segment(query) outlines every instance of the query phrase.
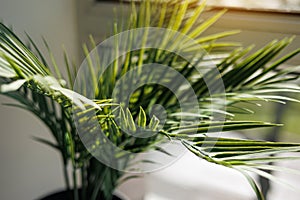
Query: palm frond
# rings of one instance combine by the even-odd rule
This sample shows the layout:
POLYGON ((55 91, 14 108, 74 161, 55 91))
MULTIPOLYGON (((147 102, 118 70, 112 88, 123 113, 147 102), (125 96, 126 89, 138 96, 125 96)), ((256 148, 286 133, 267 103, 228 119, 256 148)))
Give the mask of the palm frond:
POLYGON ((82 47, 86 56, 87 71, 77 71, 77 67, 71 67, 67 54, 64 52, 68 85, 64 79, 47 43, 46 43, 57 78, 55 78, 38 48, 29 36, 27 36, 37 55, 22 43, 10 29, 0 22, 0 77, 1 85, 0 92, 20 102, 20 107, 28 110, 41 119, 51 131, 55 139, 56 145, 42 139, 36 139, 60 150, 66 167, 70 160, 73 167, 74 193, 78 198, 78 189, 77 170, 81 168, 81 174, 84 196, 95 200, 101 191, 106 199, 111 199, 112 192, 123 173, 112 168, 96 160, 93 156, 100 148, 103 159, 112 160, 122 159, 124 169, 130 165, 131 157, 124 150, 137 153, 155 149, 165 154, 172 155, 168 150, 156 145, 167 140, 179 140, 185 147, 199 157, 216 164, 235 169, 244 174, 257 195, 257 199, 264 199, 256 183, 246 172, 253 171, 275 181, 272 176, 266 174, 260 170, 281 170, 267 165, 270 161, 291 160, 300 158, 295 156, 285 156, 280 154, 287 152, 295 153, 300 151, 300 144, 237 139, 233 138, 214 137, 210 135, 226 131, 271 127, 281 125, 258 121, 240 121, 235 117, 235 113, 252 113, 251 109, 237 104, 243 102, 255 104, 259 101, 273 102, 300 101, 285 94, 300 92, 300 87, 293 83, 299 76, 292 72, 299 69, 297 67, 281 68, 282 64, 300 53, 299 49, 275 60, 278 55, 292 42, 292 37, 273 41, 251 54, 252 46, 243 49, 238 43, 217 41, 240 31, 229 31, 202 37, 203 32, 216 22, 227 10, 223 10, 205 21, 200 18, 205 8, 205 2, 176 0, 152 2, 148 0, 142 2, 138 10, 132 1, 132 11, 126 30, 118 23, 114 24, 114 34, 130 29, 145 28, 143 34, 137 36, 132 30, 122 42, 116 37, 112 44, 112 50, 108 53, 98 51, 94 39, 90 37, 92 46, 95 50, 91 54, 86 44, 82 47), (145 84, 132 92, 130 85, 134 85, 135 76, 146 81, 163 80, 173 87, 173 91, 158 84, 145 84), (116 87, 119 95, 131 93, 126 106, 114 99, 113 92, 116 87), (159 74, 149 67, 151 63, 170 67, 175 73, 168 73, 162 69, 159 74), (168 34, 163 35, 151 34, 151 26, 168 29, 168 34), (102 147, 109 142, 120 148, 113 153, 102 147), (152 106, 159 104, 165 109, 151 113, 152 106), (130 74, 129 83, 120 82, 121 77, 130 74), (155 41, 156 49, 147 47, 147 41, 155 41), (185 100, 183 105, 191 108, 182 111, 179 99, 185 100), (130 50, 137 41, 142 47, 137 50, 130 50), (196 95, 196 104, 189 105, 189 99, 196 95), (111 56, 115 56, 113 62, 104 70, 111 56), (121 42, 123 49, 128 50, 124 55, 120 55, 121 42), (80 138, 77 133, 84 133, 84 137, 80 138), (87 148, 83 145, 82 140, 88 143, 87 148), (179 54, 187 55, 190 61, 179 54), (99 133, 98 124, 104 136, 99 133), (203 69, 203 73, 199 73, 198 68, 203 69), (189 93, 189 89, 193 90, 194 94, 189 93))

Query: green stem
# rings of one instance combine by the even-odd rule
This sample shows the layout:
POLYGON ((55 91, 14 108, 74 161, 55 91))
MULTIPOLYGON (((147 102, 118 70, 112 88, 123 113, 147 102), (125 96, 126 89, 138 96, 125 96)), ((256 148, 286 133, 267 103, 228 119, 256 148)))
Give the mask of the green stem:
POLYGON ((76 167, 74 167, 73 170, 73 174, 74 188, 73 192, 74 196, 74 200, 79 200, 79 196, 78 192, 77 181, 76 171, 76 167))
POLYGON ((102 173, 99 174, 99 178, 98 176, 96 180, 97 181, 94 186, 91 198, 91 200, 96 200, 102 185, 106 183, 102 183, 106 180, 104 180, 107 172, 108 172, 108 167, 105 167, 105 168, 102 173))
POLYGON ((67 165, 67 160, 66 162, 64 158, 63 160, 63 166, 64 164, 63 169, 64 177, 67 190, 69 191, 70 189, 70 182, 68 174, 67 165))
POLYGON ((87 188, 87 182, 86 177, 87 179, 86 169, 86 165, 87 164, 83 163, 81 168, 81 172, 82 186, 82 191, 81 195, 83 200, 88 198, 87 197, 86 195, 88 193, 86 192, 87 188))

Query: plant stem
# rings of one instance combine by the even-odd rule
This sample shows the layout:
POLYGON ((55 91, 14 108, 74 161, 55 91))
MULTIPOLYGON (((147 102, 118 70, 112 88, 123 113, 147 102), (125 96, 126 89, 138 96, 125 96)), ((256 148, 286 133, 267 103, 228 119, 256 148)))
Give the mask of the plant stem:
POLYGON ((69 192, 70 188, 70 182, 68 174, 67 165, 67 160, 66 162, 64 158, 63 160, 63 170, 64 176, 66 187, 69 192))
POLYGON ((76 171, 76 167, 73 167, 73 174, 74 188, 73 192, 74 194, 74 200, 79 200, 79 196, 78 192, 77 181, 76 171))
POLYGON ((87 187, 87 182, 86 177, 87 179, 86 172, 86 165, 87 164, 83 163, 81 168, 81 172, 82 186, 82 191, 81 195, 83 200, 86 199, 87 199, 86 193, 87 187))
POLYGON ((104 180, 107 172, 108 172, 108 168, 106 167, 100 175, 99 173, 99 177, 96 178, 96 182, 97 181, 94 186, 93 189, 92 193, 91 200, 96 200, 98 195, 99 195, 99 190, 100 190, 104 180))

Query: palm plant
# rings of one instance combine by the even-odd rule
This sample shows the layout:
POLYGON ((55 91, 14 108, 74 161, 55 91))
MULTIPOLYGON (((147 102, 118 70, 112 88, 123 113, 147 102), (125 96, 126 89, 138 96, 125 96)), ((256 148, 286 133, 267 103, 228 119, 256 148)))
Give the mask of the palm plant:
POLYGON ((86 70, 80 71, 78 67, 71 65, 65 52, 65 66, 67 77, 63 77, 54 59, 52 59, 52 69, 32 39, 28 36, 31 48, 23 43, 11 30, 1 23, 0 28, 0 69, 1 93, 17 100, 20 104, 12 105, 28 110, 41 119, 54 136, 56 143, 52 143, 41 138, 34 138, 60 151, 64 167, 66 188, 73 192, 74 199, 89 199, 94 200, 100 197, 111 200, 114 189, 122 182, 136 176, 124 176, 125 172, 133 168, 135 163, 145 162, 155 165, 155 160, 135 160, 135 153, 153 150, 172 156, 168 149, 162 148, 159 144, 177 141, 197 156, 213 163, 238 170, 245 176, 256 193, 258 200, 264 199, 256 183, 247 172, 254 172, 272 180, 277 179, 263 170, 277 171, 285 169, 269 165, 270 162, 300 158, 284 156, 280 153, 300 151, 300 144, 262 141, 220 137, 215 134, 226 131, 278 126, 280 125, 259 121, 238 121, 235 117, 235 113, 252 114, 251 110, 244 105, 255 104, 259 101, 274 102, 299 101, 288 97, 284 94, 300 92, 300 88, 292 82, 298 78, 293 72, 298 68, 280 68, 281 65, 299 53, 299 49, 275 60, 276 56, 291 42, 292 38, 273 41, 254 53, 250 53, 252 47, 243 48, 232 42, 222 42, 218 39, 239 33, 236 31, 230 31, 202 37, 202 33, 223 15, 225 10, 206 20, 199 20, 205 8, 205 2, 175 0, 177 1, 143 1, 138 10, 132 2, 132 11, 126 27, 115 23, 114 30, 115 35, 127 30, 127 40, 114 40, 109 51, 99 52, 91 36, 91 45, 95 49, 91 55, 84 44, 86 70), (150 26, 166 30, 165 35, 154 35, 150 26), (138 41, 141 48, 120 53, 120 46, 124 49, 130 49, 138 41), (135 88, 131 88, 142 79, 152 83, 135 88), (153 63, 168 66, 157 74, 153 63), (173 90, 159 84, 155 84, 152 80, 164 80, 173 90), (149 40, 154 41, 157 48, 151 48, 146 45, 149 40), (163 107, 165 113, 154 110, 157 103, 163 107), (105 148, 110 141, 118 150, 105 148), (68 165, 72 165, 72 177, 68 175, 68 165), (129 30, 142 30, 141 35, 129 30), (196 97, 196 104, 189 104, 194 97, 196 97), (125 100, 113 98, 126 96, 125 100), (112 56, 113 62, 105 61, 112 56), (217 68, 211 68, 212 62, 217 68), (184 86, 189 86, 193 93, 184 86), (169 73, 170 67, 174 73, 169 73), (123 81, 124 76, 129 78, 123 81))

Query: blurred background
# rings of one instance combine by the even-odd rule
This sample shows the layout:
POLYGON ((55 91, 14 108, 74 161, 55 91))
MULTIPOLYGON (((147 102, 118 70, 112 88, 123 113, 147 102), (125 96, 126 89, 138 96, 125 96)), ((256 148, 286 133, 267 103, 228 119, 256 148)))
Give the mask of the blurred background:
MULTIPOLYGON (((21 38, 25 38, 24 32, 28 33, 47 56, 47 51, 43 44, 42 36, 46 39, 59 65, 63 65, 63 45, 66 49, 75 63, 80 63, 83 58, 81 44, 87 41, 91 33, 99 43, 109 34, 115 17, 121 18, 121 13, 128 14, 129 10, 126 2, 121 6, 113 0, 0 0, 0 18, 6 25, 10 25, 21 38)), ((32 136, 38 136, 52 140, 49 132, 40 121, 29 113, 20 109, 3 105, 13 101, 0 95, 0 161, 0 200, 32 200, 64 187, 61 161, 58 152, 32 140, 32 136), (19 126, 14 126, 16 121, 19 126)), ((143 178, 128 181, 118 189, 132 200, 179 200, 183 199, 208 200, 252 200, 256 197, 245 179, 236 172, 201 161, 187 152, 183 157, 171 166, 160 171, 150 174, 145 174, 143 178)), ((296 37, 293 43, 287 50, 292 50, 300 47, 300 0, 265 0, 257 1, 227 0, 208 0, 209 4, 216 7, 227 7, 231 8, 206 34, 229 29, 236 29, 243 30, 240 34, 229 39, 240 42, 244 45, 255 44, 259 48, 273 39, 295 35, 296 37)), ((300 142, 299 117, 300 106, 295 103, 289 103, 283 107, 273 103, 262 109, 253 107, 256 113, 253 117, 272 122, 278 120, 286 125, 280 131, 276 140, 300 142)), ((273 184, 269 194, 269 199, 274 200, 285 198, 291 200, 299 199, 300 177, 277 174, 277 176, 282 177, 299 189, 295 191, 284 188, 280 185, 273 184)), ((247 132, 246 137, 262 138, 273 137, 276 130, 267 129, 247 132)), ((294 168, 300 169, 300 162, 284 163, 282 164, 294 168)), ((288 64, 300 64, 299 56, 288 64)), ((207 17, 214 13, 213 9, 203 16, 207 17)), ((246 116, 240 116, 241 119, 246 116)))

